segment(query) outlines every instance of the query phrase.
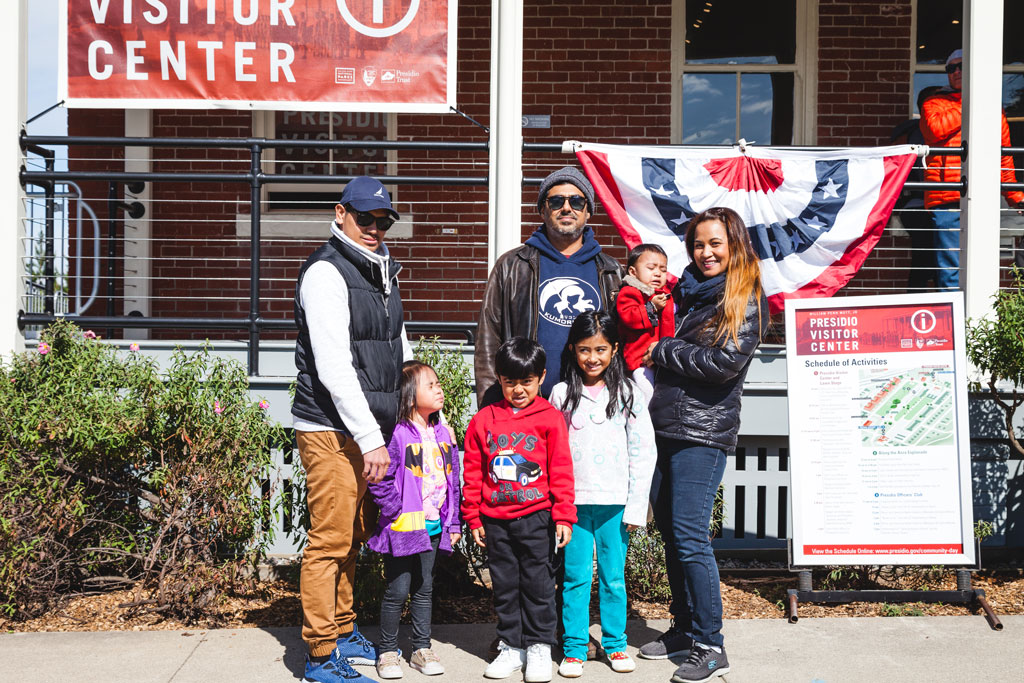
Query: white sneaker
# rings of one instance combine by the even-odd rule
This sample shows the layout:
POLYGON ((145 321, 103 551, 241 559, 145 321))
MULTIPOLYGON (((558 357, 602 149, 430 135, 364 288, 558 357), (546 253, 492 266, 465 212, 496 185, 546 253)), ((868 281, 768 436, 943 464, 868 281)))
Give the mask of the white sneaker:
POLYGON ((568 678, 577 678, 582 676, 583 670, 583 661, 577 658, 571 657, 564 657, 558 668, 558 673, 561 677, 568 678))
POLYGON ((387 680, 403 678, 403 673, 400 663, 400 656, 398 652, 393 651, 389 651, 380 654, 376 662, 376 670, 379 677, 387 680))
POLYGON ((422 648, 413 652, 410 662, 411 668, 425 675, 431 676, 444 674, 445 668, 435 653, 429 648, 422 648))
POLYGON ((526 669, 524 677, 525 683, 546 683, 552 681, 552 671, 551 648, 549 644, 538 643, 529 646, 526 653, 526 669))
POLYGON ((498 644, 499 655, 485 668, 484 677, 492 679, 500 679, 508 677, 513 673, 522 669, 525 663, 526 655, 524 650, 512 647, 503 641, 498 644))
POLYGON ((620 673, 628 673, 636 670, 636 662, 624 651, 608 653, 608 659, 613 671, 620 673))

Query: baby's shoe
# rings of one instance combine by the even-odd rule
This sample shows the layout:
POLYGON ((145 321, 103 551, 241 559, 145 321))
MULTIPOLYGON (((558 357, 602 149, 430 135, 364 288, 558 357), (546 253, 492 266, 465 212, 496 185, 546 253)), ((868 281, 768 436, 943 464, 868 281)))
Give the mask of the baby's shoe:
POLYGON ((551 645, 544 643, 536 643, 528 647, 526 655, 526 668, 524 676, 525 683, 546 683, 552 680, 552 672, 551 645))
POLYGON ((521 649, 512 647, 503 641, 498 643, 498 656, 485 668, 484 677, 492 679, 500 679, 508 677, 513 673, 522 669, 525 663, 525 651, 521 649))

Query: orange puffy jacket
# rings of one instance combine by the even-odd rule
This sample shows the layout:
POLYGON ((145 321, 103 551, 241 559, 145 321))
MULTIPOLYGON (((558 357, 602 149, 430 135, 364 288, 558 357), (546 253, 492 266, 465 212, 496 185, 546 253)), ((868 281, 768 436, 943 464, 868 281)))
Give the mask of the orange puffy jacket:
MULTIPOLYGON (((962 93, 954 91, 942 91, 925 100, 922 106, 920 128, 928 147, 957 147, 961 146, 962 93)), ((928 158, 925 181, 960 182, 961 157, 931 154, 928 158)), ((952 190, 931 190, 925 192, 925 208, 931 208, 943 204, 960 202, 960 192, 952 190)), ((1013 161, 1010 156, 1002 156, 1001 161, 1001 182, 1016 182, 1013 161)), ((1008 124, 1004 112, 1001 116, 1001 147, 1011 146, 1008 124)), ((1011 205, 1024 201, 1024 192, 1010 191, 1004 193, 1011 205)))

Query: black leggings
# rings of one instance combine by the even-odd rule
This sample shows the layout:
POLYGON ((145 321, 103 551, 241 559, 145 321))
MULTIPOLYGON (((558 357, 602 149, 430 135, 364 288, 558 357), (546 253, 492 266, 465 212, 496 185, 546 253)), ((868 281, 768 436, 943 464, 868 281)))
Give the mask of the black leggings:
POLYGON ((403 606, 411 592, 410 613, 412 624, 412 651, 431 647, 432 593, 433 570, 440 537, 439 533, 431 537, 431 550, 408 556, 397 557, 384 555, 385 578, 388 584, 381 602, 379 652, 397 651, 398 630, 403 606))

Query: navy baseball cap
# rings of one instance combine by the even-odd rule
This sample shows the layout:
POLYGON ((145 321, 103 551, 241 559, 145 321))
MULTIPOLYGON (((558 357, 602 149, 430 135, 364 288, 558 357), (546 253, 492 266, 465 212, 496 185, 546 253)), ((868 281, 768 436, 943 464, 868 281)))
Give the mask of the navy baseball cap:
POLYGON ((368 212, 377 209, 384 209, 396 220, 400 219, 398 212, 393 209, 389 193, 379 181, 369 176, 360 176, 349 182, 344 189, 339 202, 342 206, 350 206, 358 211, 368 212))

